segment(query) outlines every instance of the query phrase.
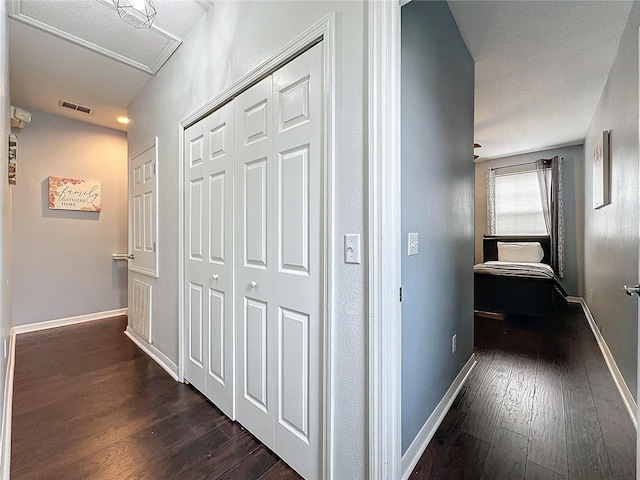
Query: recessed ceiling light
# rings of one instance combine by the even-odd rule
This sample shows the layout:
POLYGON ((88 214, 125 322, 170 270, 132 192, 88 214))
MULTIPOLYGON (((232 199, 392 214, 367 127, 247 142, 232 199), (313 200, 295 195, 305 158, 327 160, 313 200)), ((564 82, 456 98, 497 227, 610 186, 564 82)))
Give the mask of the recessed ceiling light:
POLYGON ((125 124, 125 125, 130 123, 130 119, 128 117, 122 116, 118 116, 116 119, 118 123, 125 124))

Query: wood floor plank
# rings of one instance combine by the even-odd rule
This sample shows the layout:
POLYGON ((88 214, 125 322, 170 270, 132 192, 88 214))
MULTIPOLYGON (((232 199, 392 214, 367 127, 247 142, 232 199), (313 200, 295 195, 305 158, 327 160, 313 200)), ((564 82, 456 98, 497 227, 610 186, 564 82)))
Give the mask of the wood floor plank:
POLYGON ((216 478, 236 471, 248 480, 276 474, 285 478, 298 478, 297 474, 239 425, 232 422, 190 386, 176 382, 123 334, 127 321, 126 317, 28 334, 20 335, 17 341, 13 418, 11 478, 15 480, 64 480, 183 479, 216 478))
POLYGON ((186 479, 216 479, 221 475, 230 470, 242 462, 247 460, 247 456, 261 446, 260 442, 245 430, 244 433, 233 438, 224 447, 217 449, 214 455, 203 458, 193 464, 183 472, 182 476, 186 479))
POLYGON ((581 308, 562 307, 550 321, 476 319, 474 328, 478 366, 468 379, 411 475, 411 479, 454 479, 503 478, 507 480, 522 478, 529 480, 594 479, 601 478, 634 479, 636 434, 617 389, 611 387, 609 372, 603 369, 603 358, 581 308), (523 422, 509 422, 508 418, 520 418, 519 408, 523 405, 521 392, 531 390, 523 384, 532 376, 528 362, 535 362, 536 368, 531 407, 531 419, 528 434, 523 422), (492 432, 491 419, 497 410, 498 414, 491 444, 466 432, 492 432), (505 366, 510 360, 511 368, 505 396, 496 395, 495 385, 500 390, 504 384, 505 366), (505 436, 514 435, 517 441, 505 442, 505 436), (498 407, 491 406, 490 398, 498 402, 498 407))
POLYGON ((566 480, 567 477, 551 470, 545 468, 529 461, 526 466, 525 480, 566 480))
POLYGON ((596 385, 607 388, 616 388, 615 384, 612 378, 605 361, 601 353, 600 348, 594 338, 592 341, 580 341, 579 345, 582 353, 583 359, 590 385, 592 386, 596 385))
POLYGON ((566 437, 562 382, 560 375, 556 369, 546 361, 542 361, 538 366, 532 410, 532 415, 528 455, 528 460, 564 476, 568 475, 566 447, 566 437))
POLYGON ((594 397, 594 401, 606 448, 610 462, 613 479, 625 479, 634 478, 635 474, 635 461, 636 455, 635 444, 636 439, 633 433, 634 428, 626 408, 619 402, 609 401, 594 397))
POLYGON ((528 357, 515 357, 511 378, 508 385, 497 425, 525 436, 529 435, 535 387, 537 366, 536 361, 528 357))
POLYGON ((587 396, 591 396, 591 389, 589 379, 583 359, 583 354, 577 342, 570 338, 563 337, 557 340, 561 343, 561 350, 563 354, 559 360, 559 364, 561 368, 562 372, 563 389, 587 396))
POLYGON ((281 460, 272 467, 259 478, 259 480, 299 480, 302 478, 290 468, 281 460))
POLYGON ((611 479, 612 474, 608 456, 593 399, 564 388, 563 392, 566 418, 567 448, 567 455, 569 475, 569 479, 584 480, 611 479))
POLYGON ((411 474, 410 480, 475 480, 480 479, 489 448, 489 443, 463 432, 457 432, 454 437, 449 437, 446 442, 436 443, 432 441, 411 474))
POLYGON ((490 445, 481 479, 492 480, 521 480, 524 478, 526 466, 528 440, 525 436, 512 432, 501 427, 497 427, 490 445))
POLYGON ((498 351, 494 355, 490 368, 483 381, 472 403, 473 415, 467 415, 464 422, 463 431, 473 436, 485 441, 490 442, 499 416, 501 407, 507 388, 510 378, 513 362, 513 358, 498 351))
POLYGON ((262 445, 250 454, 250 461, 240 463, 219 477, 219 480, 234 480, 246 478, 259 478, 280 461, 279 457, 262 445))

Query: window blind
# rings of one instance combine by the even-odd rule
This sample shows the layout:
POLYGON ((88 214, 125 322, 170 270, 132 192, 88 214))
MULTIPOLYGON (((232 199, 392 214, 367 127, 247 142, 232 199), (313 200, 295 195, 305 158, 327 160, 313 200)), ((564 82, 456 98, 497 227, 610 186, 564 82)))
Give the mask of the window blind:
POLYGON ((547 231, 543 215, 542 206, 537 174, 535 171, 528 171, 501 175, 497 174, 495 178, 495 229, 497 235, 546 235, 547 231))

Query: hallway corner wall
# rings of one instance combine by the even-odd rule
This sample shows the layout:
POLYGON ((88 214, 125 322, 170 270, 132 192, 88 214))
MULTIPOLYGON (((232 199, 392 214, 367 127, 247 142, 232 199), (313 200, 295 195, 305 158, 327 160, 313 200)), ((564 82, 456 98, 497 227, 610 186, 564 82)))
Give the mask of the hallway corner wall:
POLYGON ((126 133, 30 109, 33 121, 17 132, 18 140, 17 169, 17 184, 11 187, 13 196, 12 230, 13 236, 12 266, 13 286, 11 294, 14 326, 41 322, 120 309, 127 306, 127 263, 112 260, 111 253, 127 253, 127 148, 126 133), (50 210, 48 206, 48 176, 100 181, 102 193, 102 212, 93 212, 62 210, 50 210))
POLYGON ((402 280, 402 450, 405 455, 473 352, 473 255, 474 167, 473 163, 474 63, 460 34, 446 2, 421 2, 414 1, 402 7, 402 280), (419 233, 418 255, 408 256, 408 233, 419 233), (452 354, 452 335, 457 337, 457 352, 452 354))

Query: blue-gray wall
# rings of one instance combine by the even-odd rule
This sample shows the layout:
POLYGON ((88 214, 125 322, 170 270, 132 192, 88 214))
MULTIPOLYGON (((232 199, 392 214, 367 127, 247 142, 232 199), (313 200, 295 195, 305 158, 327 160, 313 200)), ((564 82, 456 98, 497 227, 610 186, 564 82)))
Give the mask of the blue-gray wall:
POLYGON ((634 284, 638 283, 639 181, 639 154, 638 29, 640 23, 640 4, 634 2, 626 28, 621 39, 616 58, 590 125, 585 141, 585 299, 631 392, 636 395, 638 300, 624 295, 622 284, 634 284), (611 204, 596 210, 592 209, 592 176, 593 150, 597 137, 605 130, 610 130, 611 154, 611 204))
POLYGON ((563 158, 563 186, 565 246, 565 273, 562 283, 568 294, 574 296, 582 295, 584 250, 584 147, 581 145, 571 146, 477 162, 475 166, 475 259, 476 263, 482 262, 482 238, 487 232, 487 190, 486 177, 488 168, 529 163, 541 158, 551 158, 557 155, 563 158))
POLYGON ((446 3, 413 1, 402 8, 402 281, 402 452, 406 451, 473 352, 473 199, 474 177, 473 152, 474 65, 446 3), (407 257, 407 235, 410 231, 419 233, 419 255, 407 257), (451 354, 451 337, 457 333, 457 353, 451 354))

